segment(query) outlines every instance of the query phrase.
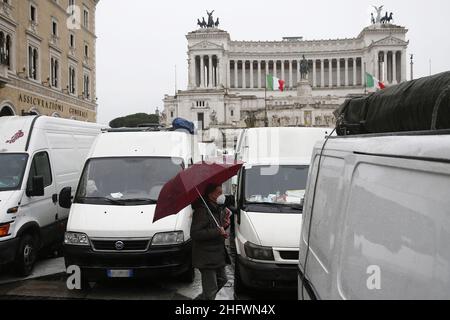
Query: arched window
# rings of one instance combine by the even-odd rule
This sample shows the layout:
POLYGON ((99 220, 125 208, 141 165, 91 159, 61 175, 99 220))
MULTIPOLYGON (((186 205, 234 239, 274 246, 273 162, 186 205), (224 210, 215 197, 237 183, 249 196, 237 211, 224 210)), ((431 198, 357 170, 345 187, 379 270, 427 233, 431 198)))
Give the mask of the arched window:
POLYGON ((2 106, 4 107, 0 107, 0 117, 5 116, 14 116, 15 114, 14 110, 9 106, 2 106))

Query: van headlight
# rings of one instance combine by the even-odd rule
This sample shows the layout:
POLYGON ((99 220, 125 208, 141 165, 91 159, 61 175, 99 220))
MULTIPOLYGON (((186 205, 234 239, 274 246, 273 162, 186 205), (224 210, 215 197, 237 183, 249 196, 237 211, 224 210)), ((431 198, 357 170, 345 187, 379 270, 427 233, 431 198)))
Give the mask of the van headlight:
POLYGON ((73 245, 88 246, 90 245, 88 236, 87 235, 83 233, 67 232, 66 231, 65 236, 64 243, 68 245, 73 245))
POLYGON ((159 233, 155 234, 152 240, 152 246, 156 246, 175 245, 180 244, 184 242, 184 232, 182 231, 177 231, 175 232, 159 233))
POLYGON ((245 252, 248 258, 254 259, 257 260, 274 261, 273 249, 270 247, 265 247, 259 246, 249 242, 246 242, 244 246, 245 252))

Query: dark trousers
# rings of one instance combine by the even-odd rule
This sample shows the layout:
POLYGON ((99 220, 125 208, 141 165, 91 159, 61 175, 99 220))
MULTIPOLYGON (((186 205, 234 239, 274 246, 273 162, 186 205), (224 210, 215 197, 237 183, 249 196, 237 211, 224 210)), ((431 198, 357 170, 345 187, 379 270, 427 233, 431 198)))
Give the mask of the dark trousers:
POLYGON ((202 294, 197 299, 204 300, 214 300, 217 294, 227 282, 227 277, 225 267, 215 269, 200 269, 202 280, 202 294))

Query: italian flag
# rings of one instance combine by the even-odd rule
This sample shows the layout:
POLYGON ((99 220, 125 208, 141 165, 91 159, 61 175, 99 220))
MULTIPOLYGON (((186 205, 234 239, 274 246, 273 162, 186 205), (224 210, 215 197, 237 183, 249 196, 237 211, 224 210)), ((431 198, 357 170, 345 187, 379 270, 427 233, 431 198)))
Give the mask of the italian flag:
POLYGON ((380 89, 384 89, 385 87, 384 83, 379 80, 372 75, 368 73, 366 73, 366 83, 367 87, 372 88, 380 89))
POLYGON ((275 90, 284 91, 285 85, 285 81, 277 78, 272 75, 267 75, 267 90, 273 91, 275 90))

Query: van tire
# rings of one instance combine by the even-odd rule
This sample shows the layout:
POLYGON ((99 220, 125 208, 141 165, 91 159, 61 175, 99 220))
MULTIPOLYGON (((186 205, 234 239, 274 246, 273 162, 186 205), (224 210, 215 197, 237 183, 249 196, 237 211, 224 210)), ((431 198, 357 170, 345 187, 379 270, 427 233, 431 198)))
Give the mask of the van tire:
POLYGON ((18 250, 15 261, 15 270, 18 275, 22 277, 27 277, 32 273, 38 254, 38 242, 36 238, 29 234, 24 234, 20 239, 18 250))
POLYGON ((238 294, 244 294, 248 292, 248 288, 243 284, 240 274, 239 265, 236 261, 235 265, 234 284, 234 291, 235 295, 238 294))
POLYGON ((89 292, 91 289, 90 283, 88 278, 85 276, 81 275, 81 291, 84 292, 89 292))
POLYGON ((191 266, 187 271, 182 274, 181 274, 179 278, 181 282, 189 284, 194 282, 195 276, 195 269, 191 266))

